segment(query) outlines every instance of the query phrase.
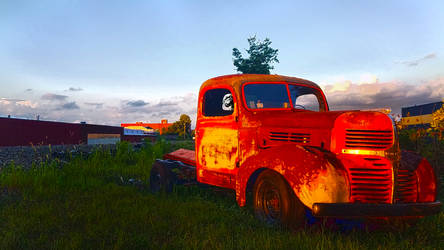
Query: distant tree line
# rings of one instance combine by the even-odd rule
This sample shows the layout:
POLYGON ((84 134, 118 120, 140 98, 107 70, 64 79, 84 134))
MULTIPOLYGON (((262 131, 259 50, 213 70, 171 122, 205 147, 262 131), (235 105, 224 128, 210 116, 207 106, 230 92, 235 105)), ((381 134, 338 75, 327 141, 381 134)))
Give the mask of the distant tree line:
POLYGON ((185 114, 182 114, 179 120, 175 122, 170 126, 162 131, 165 134, 176 134, 180 137, 185 138, 191 138, 192 134, 191 129, 191 120, 189 116, 185 114))

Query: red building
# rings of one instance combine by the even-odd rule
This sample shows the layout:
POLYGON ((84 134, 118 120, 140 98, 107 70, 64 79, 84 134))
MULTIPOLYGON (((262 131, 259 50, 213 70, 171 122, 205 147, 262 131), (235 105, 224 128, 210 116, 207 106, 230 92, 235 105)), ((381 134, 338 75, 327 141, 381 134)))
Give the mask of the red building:
POLYGON ((153 130, 160 132, 158 133, 162 134, 162 131, 167 129, 169 129, 167 128, 174 124, 172 123, 168 123, 168 120, 165 119, 161 120, 161 123, 145 123, 141 122, 131 123, 123 123, 122 122, 121 127, 141 127, 155 129, 153 130))
POLYGON ((20 146, 43 145, 56 145, 95 144, 104 144, 115 143, 121 140, 123 133, 123 128, 121 127, 101 125, 97 125, 82 123, 73 123, 33 120, 0 117, 0 146, 20 146))

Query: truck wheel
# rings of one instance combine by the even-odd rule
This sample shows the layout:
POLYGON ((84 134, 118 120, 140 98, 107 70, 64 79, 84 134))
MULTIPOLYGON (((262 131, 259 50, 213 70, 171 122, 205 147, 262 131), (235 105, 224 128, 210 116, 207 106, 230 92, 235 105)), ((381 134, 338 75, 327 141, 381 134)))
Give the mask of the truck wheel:
POLYGON ((173 172, 165 165, 158 161, 156 161, 152 166, 150 174, 150 188, 153 193, 157 193, 162 192, 168 193, 172 191, 175 181, 175 176, 173 172))
POLYGON ((296 229, 305 225, 305 210, 303 205, 295 195, 281 175, 273 171, 265 170, 259 176, 254 186, 253 195, 254 209, 256 217, 265 222, 272 225, 278 225, 292 229, 296 229))

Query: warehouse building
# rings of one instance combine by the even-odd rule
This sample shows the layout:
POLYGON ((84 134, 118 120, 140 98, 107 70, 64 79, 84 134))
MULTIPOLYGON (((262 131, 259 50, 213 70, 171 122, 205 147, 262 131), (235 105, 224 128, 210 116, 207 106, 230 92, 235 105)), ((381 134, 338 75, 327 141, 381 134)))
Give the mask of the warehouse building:
POLYGON ((401 124, 403 128, 425 128, 436 127, 433 120, 433 114, 443 107, 443 101, 437 102, 420 105, 417 105, 409 107, 405 107, 401 109, 402 115, 401 124))
POLYGON ((87 124, 83 122, 81 123, 71 123, 47 121, 12 118, 6 118, 0 117, 0 146, 20 146, 43 145, 64 145, 87 144, 113 144, 118 142, 122 139, 123 131, 122 127, 112 126, 87 124))

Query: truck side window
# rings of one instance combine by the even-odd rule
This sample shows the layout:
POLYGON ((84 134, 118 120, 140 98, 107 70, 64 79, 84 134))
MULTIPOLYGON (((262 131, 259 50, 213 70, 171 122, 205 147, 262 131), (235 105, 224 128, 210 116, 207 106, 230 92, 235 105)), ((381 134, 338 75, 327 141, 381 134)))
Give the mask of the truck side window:
POLYGON ((231 93, 228 89, 212 89, 207 91, 204 95, 203 106, 203 112, 204 116, 225 116, 229 115, 233 113, 234 107, 233 97, 231 93))
POLYGON ((320 102, 321 98, 318 96, 319 94, 317 91, 311 88, 303 86, 291 85, 289 85, 290 94, 294 107, 292 108, 301 109, 302 109, 314 111, 320 111, 322 106, 320 102))

